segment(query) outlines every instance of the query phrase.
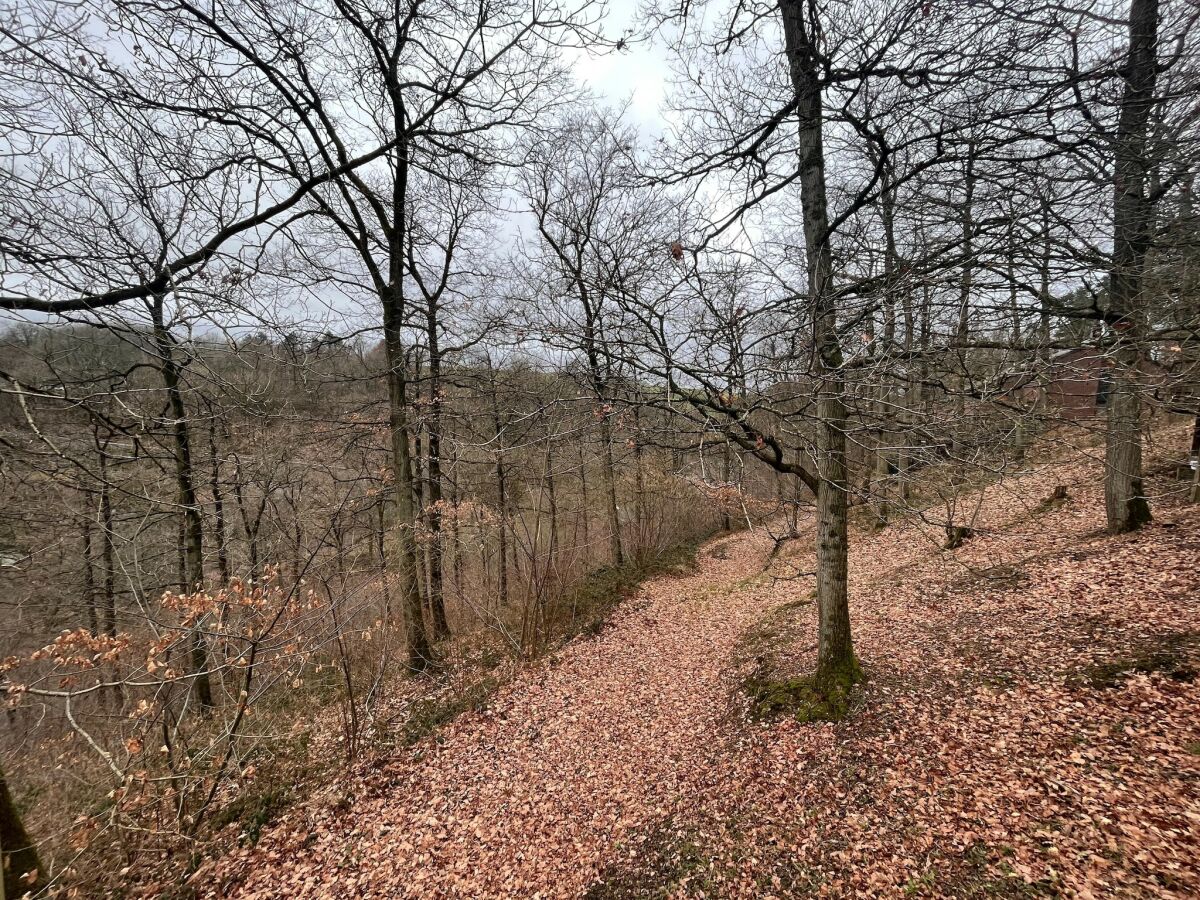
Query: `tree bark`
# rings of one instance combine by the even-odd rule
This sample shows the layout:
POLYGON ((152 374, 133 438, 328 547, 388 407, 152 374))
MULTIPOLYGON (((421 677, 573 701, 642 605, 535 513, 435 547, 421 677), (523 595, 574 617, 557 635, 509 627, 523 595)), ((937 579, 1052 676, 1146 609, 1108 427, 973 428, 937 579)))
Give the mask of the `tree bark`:
POLYGON ((612 443, 612 431, 608 413, 604 412, 601 422, 601 439, 603 446, 605 485, 610 537, 610 553, 613 563, 619 566, 624 562, 616 481, 616 474, 612 443))
POLYGON ((591 386, 600 405, 600 434, 602 446, 607 513, 609 524, 611 561, 618 566, 623 564, 624 556, 622 543, 614 457, 612 444, 613 436, 612 431, 608 373, 602 360, 598 345, 597 330, 600 310, 593 308, 592 298, 583 277, 580 271, 576 273, 576 280, 585 312, 584 349, 588 361, 591 386))
MULTIPOLYGON (((396 170, 393 181, 392 212, 393 219, 390 237, 388 283, 381 292, 388 392, 391 457, 398 530, 398 559, 399 591, 405 618, 409 668, 415 673, 425 672, 433 664, 418 581, 420 572, 414 534, 416 515, 407 403, 407 363, 402 332, 405 318, 404 279, 408 166, 408 149, 402 142, 396 152, 396 170)), ((396 125, 398 134, 404 129, 402 116, 398 111, 396 125)))
POLYGON ((969 141, 964 172, 964 194, 960 227, 963 252, 963 260, 959 289, 959 304, 956 334, 961 372, 955 380, 956 394, 954 398, 954 410, 955 414, 954 433, 965 433, 966 390, 971 376, 968 366, 968 354, 965 346, 969 337, 971 303, 974 286, 974 205, 976 182, 975 164, 977 155, 975 141, 969 141))
POLYGON ((107 453, 102 450, 99 458, 100 462, 101 487, 99 511, 104 581, 103 582, 103 617, 101 625, 103 632, 112 638, 117 632, 115 585, 116 568, 113 541, 114 517, 110 487, 107 475, 107 453))
POLYGON ((213 498, 214 518, 214 535, 217 547, 218 572, 222 585, 227 584, 230 579, 230 572, 227 543, 224 498, 221 488, 220 477, 220 463, 216 435, 216 421, 214 413, 209 423, 210 479, 210 487, 213 498))
POLYGON ((1052 233, 1050 219, 1050 204, 1048 198, 1043 198, 1041 206, 1041 221, 1042 255, 1039 268, 1039 291, 1038 295, 1039 313, 1038 338, 1040 351, 1044 353, 1045 345, 1050 342, 1051 322, 1050 308, 1051 304, 1050 286, 1052 249, 1052 233))
MULTIPOLYGON (((732 480, 732 455, 729 441, 725 440, 722 446, 722 477, 723 487, 728 487, 732 480)), ((728 506, 723 504, 722 509, 722 527, 724 531, 731 531, 733 523, 728 506)))
POLYGON ((1194 468, 1192 474, 1192 484, 1189 498, 1191 503, 1200 502, 1200 414, 1194 418, 1191 446, 1188 458, 1189 462, 1194 468))
POLYGON ((558 506, 556 484, 554 473, 555 460, 553 453, 553 439, 548 439, 546 443, 545 469, 547 485, 549 509, 549 544, 547 552, 547 571, 553 571, 556 559, 558 544, 558 506))
MULTIPOLYGON (((164 321, 164 295, 158 294, 152 298, 151 308, 153 331, 161 376, 167 392, 178 502, 182 513, 183 568, 184 592, 199 590, 204 582, 203 559, 203 525, 195 484, 188 416, 182 393, 181 369, 174 355, 173 339, 164 321)), ((193 694, 202 711, 209 710, 213 703, 208 667, 208 649, 201 621, 194 625, 190 655, 193 678, 193 694)))
POLYGON ((0 770, 0 864, 3 868, 3 897, 16 898, 24 896, 27 892, 34 893, 43 885, 44 879, 36 848, 26 832, 7 785, 3 770, 0 770))
POLYGON ((442 398, 441 393, 441 352, 439 342, 436 299, 430 298, 427 307, 427 336, 429 356, 429 387, 430 401, 426 448, 427 506, 425 510, 426 524, 430 533, 429 549, 429 603, 435 642, 449 638, 450 630, 445 610, 444 595, 444 564, 441 532, 442 528, 441 421, 442 398))
POLYGON ((819 621, 816 685, 825 690, 843 689, 861 676, 853 650, 848 604, 847 573, 847 491, 845 382, 837 330, 837 314, 832 289, 832 263, 826 195, 822 125, 823 112, 817 53, 816 21, 806 20, 806 10, 813 9, 803 0, 780 0, 786 51, 797 105, 799 173, 808 273, 808 289, 815 354, 814 371, 818 393, 817 575, 816 580, 819 621))
POLYGON ((410 430, 407 414, 407 382, 401 329, 403 301, 398 285, 384 294, 383 311, 389 406, 389 421, 392 450, 391 457, 398 532, 398 570, 401 605, 404 611, 409 668, 416 673, 427 671, 433 661, 425 626, 425 619, 418 582, 419 567, 413 530, 416 513, 414 499, 410 442, 410 430))
POLYGON ((97 592, 94 569, 92 561, 92 520, 90 515, 83 515, 82 520, 82 540, 81 557, 83 565, 84 580, 83 591, 83 600, 89 624, 89 631, 94 637, 99 635, 99 621, 97 613, 96 598, 97 592))
MULTIPOLYGON (((892 183, 892 163, 887 159, 882 168, 880 210, 885 239, 884 256, 885 287, 883 301, 883 334, 882 345, 879 351, 885 360, 893 354, 895 346, 897 317, 896 308, 896 286, 898 263, 898 255, 895 237, 895 192, 892 183)), ((876 437, 875 458, 876 510, 877 520, 880 525, 886 525, 890 521, 889 483, 891 479, 893 431, 889 426, 894 415, 891 400, 892 389, 885 376, 877 386, 878 400, 875 404, 875 413, 879 426, 876 437)))
POLYGON ((1148 174, 1147 139, 1157 74, 1158 0, 1132 0, 1129 15, 1129 53, 1123 72, 1125 84, 1119 113, 1114 156, 1115 174, 1113 252, 1109 284, 1107 319, 1116 332, 1117 343, 1112 355, 1112 385, 1108 401, 1105 500, 1108 529, 1115 533, 1134 531, 1151 519, 1142 478, 1140 366, 1141 358, 1140 342, 1145 324, 1141 306, 1142 276, 1152 236, 1153 202, 1145 193, 1148 174))
POLYGON ((581 545, 585 548, 586 558, 590 561, 591 556, 590 540, 588 483, 586 461, 582 440, 577 445, 579 460, 579 475, 581 500, 580 517, 576 524, 582 526, 583 541, 581 545))
POLYGON ((650 536, 646 502, 646 484, 644 450, 641 426, 641 399, 635 397, 633 407, 634 436, 633 442, 635 485, 635 515, 636 529, 633 552, 636 557, 653 547, 653 541, 650 536))
POLYGON ((495 465, 494 469, 498 500, 498 584, 497 591, 499 600, 502 605, 507 603, 509 593, 508 572, 509 554, 507 524, 508 500, 508 482, 505 460, 504 433, 499 409, 496 378, 496 373, 488 361, 490 381, 492 422, 494 437, 495 465))
POLYGON ((463 593, 464 555, 462 541, 460 536, 459 509, 459 500, 457 484, 457 467, 449 479, 450 489, 450 504, 453 510, 453 514, 451 518, 451 544, 453 556, 453 564, 452 569, 454 581, 455 594, 461 600, 463 593))

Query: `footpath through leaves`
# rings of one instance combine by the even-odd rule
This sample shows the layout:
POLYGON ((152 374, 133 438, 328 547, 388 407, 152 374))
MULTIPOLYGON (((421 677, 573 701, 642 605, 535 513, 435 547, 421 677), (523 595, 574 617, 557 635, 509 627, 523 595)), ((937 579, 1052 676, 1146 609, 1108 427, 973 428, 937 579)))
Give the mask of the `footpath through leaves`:
POLYGON ((1116 538, 1103 534, 1103 502, 1092 465, 1061 462, 985 490, 974 537, 952 552, 934 527, 908 524, 854 534, 852 600, 858 651, 869 677, 846 720, 838 725, 748 720, 738 686, 757 662, 744 654, 743 635, 784 606, 796 620, 775 662, 802 675, 811 661, 811 578, 810 551, 804 539, 762 573, 772 541, 759 531, 724 538, 701 551, 697 573, 651 581, 598 637, 580 638, 505 689, 483 711, 467 713, 418 745, 348 778, 343 800, 289 812, 259 843, 202 867, 191 883, 206 896, 269 897, 1043 897, 1192 897, 1200 895, 1200 617, 1200 507, 1156 502, 1156 522, 1140 534, 1116 538), (1069 489, 1066 501, 1042 504, 1060 483, 1069 489))

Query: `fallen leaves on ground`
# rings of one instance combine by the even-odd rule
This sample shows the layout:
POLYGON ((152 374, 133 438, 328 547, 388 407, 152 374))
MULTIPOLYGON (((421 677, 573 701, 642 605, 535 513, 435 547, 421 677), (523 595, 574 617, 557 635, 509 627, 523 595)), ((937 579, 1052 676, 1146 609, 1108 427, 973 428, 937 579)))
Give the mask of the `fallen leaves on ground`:
MULTIPOLYGON (((697 573, 651 581, 598 637, 578 639, 501 690, 485 709, 460 716, 433 736, 346 779, 342 801, 294 809, 253 848, 237 850, 199 870, 192 883, 208 896, 275 897, 904 897, 1195 897, 1200 893, 1200 685, 1189 680, 1200 648, 1200 507, 1159 502, 1156 523, 1135 536, 1105 536, 1099 466, 1071 456, 984 489, 974 536, 955 551, 941 551, 937 528, 912 522, 854 535, 851 565, 856 646, 869 676, 850 719, 839 724, 748 723, 731 700, 739 637, 784 603, 813 617, 811 578, 778 579, 759 575, 772 542, 759 531, 724 538, 701 554, 697 573), (1038 505, 1059 483, 1069 486, 1068 502, 1038 505)), ((811 627, 790 650, 789 665, 811 665, 811 627)), ((780 561, 790 570, 811 570, 811 550, 797 544, 798 556, 780 561)))

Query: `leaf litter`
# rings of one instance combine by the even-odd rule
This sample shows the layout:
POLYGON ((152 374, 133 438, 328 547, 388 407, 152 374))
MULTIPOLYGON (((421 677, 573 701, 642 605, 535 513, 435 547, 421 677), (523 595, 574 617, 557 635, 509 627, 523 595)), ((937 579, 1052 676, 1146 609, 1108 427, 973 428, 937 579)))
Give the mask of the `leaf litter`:
MULTIPOLYGON (((1200 893, 1200 687, 1193 677, 1200 654, 1200 507, 1160 499, 1155 523, 1134 536, 1105 536, 1100 466, 1076 455, 984 489, 972 539, 947 552, 938 528, 917 520, 851 536, 851 608, 858 654, 869 676, 850 718, 836 725, 747 720, 730 701, 731 686, 754 661, 738 657, 740 637, 785 605, 810 626, 788 630, 778 659, 801 674, 812 663, 812 579, 762 575, 773 542, 760 530, 724 537, 698 554, 695 573, 649 581, 597 637, 581 637, 502 688, 485 707, 462 715, 419 743, 349 773, 323 799, 289 811, 254 847, 239 848, 201 867, 190 882, 204 897, 413 897, 1195 897, 1200 893), (1069 500, 1038 505, 1066 484, 1069 500)), ((811 549, 801 540, 770 571, 811 571, 811 549)))

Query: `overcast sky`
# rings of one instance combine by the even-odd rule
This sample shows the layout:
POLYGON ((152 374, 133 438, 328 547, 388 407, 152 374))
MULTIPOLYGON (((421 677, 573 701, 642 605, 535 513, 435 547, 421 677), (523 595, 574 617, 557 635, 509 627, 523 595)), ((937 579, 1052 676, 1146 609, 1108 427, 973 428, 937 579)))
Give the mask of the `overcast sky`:
MULTIPOLYGON (((623 51, 596 55, 581 54, 575 65, 576 76, 598 96, 614 106, 630 101, 628 116, 632 124, 639 126, 647 136, 658 136, 664 127, 661 109, 665 97, 669 74, 664 48, 648 43, 639 43, 623 51)), ((604 32, 610 38, 618 37, 634 24, 639 0, 609 0, 604 32)))

